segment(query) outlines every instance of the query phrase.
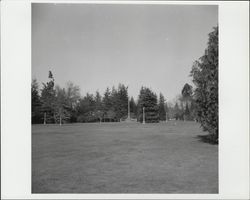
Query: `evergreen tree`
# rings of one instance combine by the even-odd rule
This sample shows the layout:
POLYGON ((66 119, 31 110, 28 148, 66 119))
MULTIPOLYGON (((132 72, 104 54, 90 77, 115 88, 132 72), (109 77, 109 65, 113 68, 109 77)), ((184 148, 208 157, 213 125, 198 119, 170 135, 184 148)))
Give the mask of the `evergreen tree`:
POLYGON ((102 98, 99 92, 97 91, 96 90, 95 101, 95 110, 101 110, 99 111, 103 110, 102 102, 102 98))
POLYGON ((191 106, 191 102, 193 101, 192 97, 193 93, 192 86, 186 83, 183 88, 182 91, 182 96, 180 97, 180 101, 185 104, 185 109, 183 115, 185 120, 192 120, 192 117, 190 111, 189 106, 191 106))
POLYGON ((187 102, 186 102, 184 114, 184 119, 186 120, 190 120, 190 112, 189 107, 187 102))
POLYGON ((94 116, 95 116, 99 119, 100 123, 104 117, 104 113, 102 101, 102 98, 99 92, 97 90, 95 97, 95 105, 94 112, 94 116))
POLYGON ((196 113, 195 102, 196 101, 192 100, 190 106, 190 116, 191 120, 196 120, 196 113))
POLYGON ((38 84, 36 79, 34 79, 33 78, 31 87, 32 105, 32 124, 37 123, 42 123, 42 119, 41 106, 41 102, 38 90, 38 84))
POLYGON ((168 121, 170 117, 170 113, 169 110, 170 112, 168 105, 166 101, 165 105, 166 117, 166 118, 168 121))
POLYGON ((178 104, 176 101, 174 108, 174 116, 175 120, 179 120, 180 118, 180 112, 181 112, 179 108, 178 104))
POLYGON ((165 121, 166 119, 166 114, 165 105, 165 101, 164 97, 160 92, 159 105, 159 118, 161 121, 165 121))
POLYGON ((184 102, 192 101, 191 100, 193 92, 192 90, 192 86, 186 83, 183 88, 182 91, 182 98, 184 102))
POLYGON ((110 88, 107 88, 104 94, 103 101, 103 108, 105 112, 107 112, 111 109, 112 105, 111 93, 109 89, 110 88))
POLYGON ((115 101, 114 103, 116 116, 118 120, 124 119, 127 118, 128 108, 128 93, 127 89, 129 89, 122 84, 119 84, 117 92, 115 97, 115 101))
POLYGON ((212 140, 216 142, 218 139, 218 26, 214 28, 214 31, 209 34, 208 46, 206 50, 204 55, 197 61, 194 64, 191 73, 192 78, 193 76, 193 81, 196 87, 194 94, 196 109, 196 115, 202 127, 212 135, 212 140))
POLYGON ((184 113, 185 111, 184 106, 182 100, 180 103, 180 108, 181 106, 180 110, 179 117, 180 120, 184 120, 184 113))
POLYGON ((112 106, 108 113, 111 114, 112 114, 114 121, 118 121, 120 120, 118 116, 117 115, 117 110, 119 109, 118 106, 119 108, 118 97, 118 92, 114 86, 113 85, 111 92, 111 100, 112 106))
POLYGON ((49 81, 45 84, 44 82, 43 85, 43 89, 41 90, 41 94, 42 110, 44 114, 44 119, 46 122, 47 123, 54 123, 56 122, 55 109, 55 97, 56 93, 54 87, 54 80, 53 75, 51 71, 49 71, 49 77, 48 75, 49 81))
POLYGON ((137 106, 135 102, 133 97, 131 97, 130 102, 130 108, 131 116, 132 118, 136 118, 137 112, 137 106))
POLYGON ((113 107, 112 104, 112 99, 110 90, 107 86, 107 88, 104 94, 103 101, 103 105, 104 117, 104 121, 106 121, 106 119, 109 121, 115 117, 115 115, 113 114, 115 114, 113 109, 111 108, 113 107))
POLYGON ((95 99, 93 95, 88 93, 82 98, 81 98, 77 107, 77 121, 80 122, 93 122, 98 121, 98 120, 94 113, 95 109, 95 99))
POLYGON ((143 106, 145 109, 145 120, 148 124, 149 123, 159 122, 159 111, 157 99, 157 95, 150 90, 149 88, 143 87, 142 87, 140 91, 138 103, 138 107, 139 121, 142 122, 143 120, 143 106))

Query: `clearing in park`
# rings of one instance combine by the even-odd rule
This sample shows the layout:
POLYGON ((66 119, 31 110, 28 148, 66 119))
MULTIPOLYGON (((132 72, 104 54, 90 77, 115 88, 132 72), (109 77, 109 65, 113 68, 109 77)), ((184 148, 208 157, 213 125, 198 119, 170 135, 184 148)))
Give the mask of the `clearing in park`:
POLYGON ((88 123, 61 125, 32 125, 32 193, 218 193, 218 146, 202 142, 197 136, 208 134, 202 131, 198 123, 190 122, 171 121, 166 123, 152 124, 128 123, 124 122, 118 123, 88 123))

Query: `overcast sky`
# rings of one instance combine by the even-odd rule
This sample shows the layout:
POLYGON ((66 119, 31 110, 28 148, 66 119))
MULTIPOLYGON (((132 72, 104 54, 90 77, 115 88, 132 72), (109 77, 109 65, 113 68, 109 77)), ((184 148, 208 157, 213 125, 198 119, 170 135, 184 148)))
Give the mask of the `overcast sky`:
POLYGON ((89 92, 93 93, 97 90, 103 94, 107 86, 111 87, 123 83, 129 86, 129 95, 137 98, 142 85, 149 87, 158 94, 162 92, 168 100, 172 100, 181 90, 185 83, 192 83, 189 75, 193 62, 204 54, 209 34, 218 23, 218 6, 162 5, 110 5, 78 4, 32 4, 32 77, 37 79, 41 86, 41 82, 47 82, 49 69, 53 72, 56 83, 61 86, 65 86, 66 82, 70 81, 80 86, 82 96, 89 92))

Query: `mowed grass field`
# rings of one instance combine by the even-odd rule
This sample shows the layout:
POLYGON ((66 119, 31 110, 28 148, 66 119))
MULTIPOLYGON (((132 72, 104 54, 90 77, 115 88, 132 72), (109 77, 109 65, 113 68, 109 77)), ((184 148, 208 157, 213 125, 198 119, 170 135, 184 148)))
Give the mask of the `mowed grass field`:
POLYGON ((201 135, 208 134, 202 131, 198 123, 192 122, 176 122, 172 121, 167 123, 152 124, 128 123, 99 123, 59 125, 32 125, 32 192, 35 193, 218 193, 218 146, 201 142, 197 135, 201 135))

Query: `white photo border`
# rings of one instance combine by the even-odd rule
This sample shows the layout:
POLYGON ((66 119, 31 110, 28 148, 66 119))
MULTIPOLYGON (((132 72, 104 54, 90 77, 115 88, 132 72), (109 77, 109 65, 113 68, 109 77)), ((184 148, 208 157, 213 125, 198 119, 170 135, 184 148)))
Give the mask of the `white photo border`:
POLYGON ((249 2, 203 1, 37 1, 10 1, 1 1, 1 109, 1 190, 3 199, 248 199, 249 197, 249 10, 249 2), (30 92, 31 78, 31 3, 75 3, 108 4, 142 4, 215 5, 219 5, 219 124, 219 194, 31 194, 31 125, 31 96, 30 92))

